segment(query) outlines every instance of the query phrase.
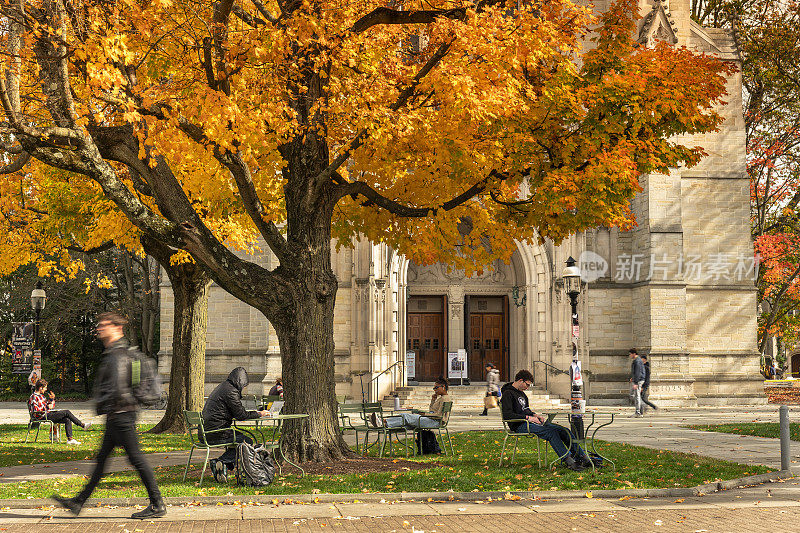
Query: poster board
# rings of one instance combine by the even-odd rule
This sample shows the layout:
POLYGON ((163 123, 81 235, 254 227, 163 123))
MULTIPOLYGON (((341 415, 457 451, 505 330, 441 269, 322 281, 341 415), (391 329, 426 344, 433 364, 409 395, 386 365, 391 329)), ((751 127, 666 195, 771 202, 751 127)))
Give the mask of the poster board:
MULTIPOLYGON (((12 374, 30 374, 33 369, 35 326, 33 322, 12 322, 13 329, 12 338, 12 374)), ((39 364, 41 364, 41 357, 39 357, 39 364)))
POLYGON ((406 353, 406 378, 412 380, 416 378, 415 372, 416 362, 416 352, 412 350, 408 350, 406 353))

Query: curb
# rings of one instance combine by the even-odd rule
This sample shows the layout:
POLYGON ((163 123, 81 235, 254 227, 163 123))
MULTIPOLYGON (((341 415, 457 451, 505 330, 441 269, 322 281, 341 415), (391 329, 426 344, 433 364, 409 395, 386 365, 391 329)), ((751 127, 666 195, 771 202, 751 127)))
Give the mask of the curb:
MULTIPOLYGON (((616 499, 627 496, 633 498, 684 497, 702 496, 710 493, 790 478, 800 473, 800 466, 793 470, 783 470, 684 488, 638 489, 612 489, 585 491, 541 491, 441 492, 360 493, 215 496, 181 497, 165 497, 165 503, 173 505, 202 504, 206 505, 261 504, 273 504, 275 499, 278 503, 296 504, 365 503, 400 503, 416 501, 446 502, 453 501, 518 500, 550 500, 591 498, 596 499, 616 499)), ((17 509, 33 509, 55 505, 52 499, 0 499, 0 508, 17 509)), ((88 505, 110 505, 122 507, 143 506, 148 504, 148 498, 126 498, 90 499, 88 505)))

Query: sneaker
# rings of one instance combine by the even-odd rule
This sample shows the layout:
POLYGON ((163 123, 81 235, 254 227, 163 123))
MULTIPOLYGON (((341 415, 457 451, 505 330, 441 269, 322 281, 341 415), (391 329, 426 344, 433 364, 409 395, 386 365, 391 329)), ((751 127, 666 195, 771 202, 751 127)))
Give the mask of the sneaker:
POLYGON ((85 431, 87 431, 91 428, 92 424, 91 422, 86 422, 83 427, 84 432, 85 431))
POLYGON ((578 472, 582 472, 585 468, 575 461, 574 457, 568 456, 562 460, 562 465, 571 470, 578 472))
POLYGON ((73 438, 67 441, 67 444, 74 445, 80 445, 81 443, 73 438))
POLYGON ((58 495, 52 495, 51 498, 63 507, 76 516, 80 514, 83 504, 79 502, 73 498, 64 498, 58 495))
POLYGON ((166 515, 166 508, 163 500, 156 503, 150 503, 150 505, 141 511, 132 514, 131 517, 133 519, 145 519, 158 518, 162 517, 166 515))
POLYGON ((227 468, 225 464, 219 460, 215 460, 212 465, 212 471, 215 481, 222 484, 227 483, 227 468))

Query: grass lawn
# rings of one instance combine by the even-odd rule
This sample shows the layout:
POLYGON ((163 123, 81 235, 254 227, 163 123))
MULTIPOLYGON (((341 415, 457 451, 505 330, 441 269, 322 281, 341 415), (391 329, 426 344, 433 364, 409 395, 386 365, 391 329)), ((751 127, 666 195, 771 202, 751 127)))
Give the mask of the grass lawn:
MULTIPOLYGON (((35 430, 31 432, 29 442, 25 443, 27 424, 13 424, 11 425, 0 425, 0 467, 11 466, 91 459, 96 455, 104 432, 104 425, 92 425, 88 432, 73 425, 73 435, 76 440, 81 441, 80 445, 67 445, 63 424, 61 428, 61 443, 50 444, 47 426, 43 426, 39 433, 38 442, 33 442, 35 430)), ((190 446, 189 436, 168 434, 158 435, 144 433, 139 437, 143 453, 167 452, 177 450, 188 450, 190 446)), ((140 432, 149 429, 154 425, 138 425, 140 432)), ((123 453, 121 449, 117 449, 114 454, 119 455, 123 453)))
MULTIPOLYGON (((608 466, 592 477, 591 470, 578 473, 561 468, 554 471, 537 468, 534 440, 521 439, 515 466, 497 467, 502 441, 502 432, 495 431, 453 434, 456 456, 428 456, 414 460, 433 464, 431 468, 424 470, 410 470, 399 465, 396 471, 375 473, 331 475, 311 475, 301 478, 291 470, 277 477, 270 487, 255 489, 239 487, 231 482, 225 485, 216 484, 207 471, 203 488, 198 488, 199 468, 193 464, 186 483, 181 482, 183 467, 157 468, 156 475, 164 496, 179 496, 251 494, 333 493, 447 491, 576 490, 642 488, 665 488, 696 485, 719 479, 728 479, 770 471, 767 467, 742 465, 693 455, 598 441, 597 450, 613 459, 617 465, 616 473, 608 466)), ((46 497, 55 492, 74 495, 85 481, 81 477, 24 483, 0 484, 0 498, 46 497)), ((100 484, 94 496, 100 498, 146 496, 143 486, 134 472, 109 474, 100 484)), ((551 450, 548 457, 555 458, 551 450)))
MULTIPOLYGON (((692 425, 687 427, 698 430, 716 432, 764 437, 775 438, 780 438, 780 427, 779 423, 757 423, 742 423, 709 425, 692 425)), ((796 441, 800 441, 800 423, 790 423, 790 439, 796 441)))

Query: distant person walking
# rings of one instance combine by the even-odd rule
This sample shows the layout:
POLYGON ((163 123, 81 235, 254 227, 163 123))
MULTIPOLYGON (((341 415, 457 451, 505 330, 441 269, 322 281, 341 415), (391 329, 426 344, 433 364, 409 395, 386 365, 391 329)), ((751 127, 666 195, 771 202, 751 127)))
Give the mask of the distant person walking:
POLYGON ((278 377, 276 380, 275 385, 269 390, 268 395, 273 396, 283 396, 283 391, 282 378, 278 377))
MULTIPOLYGON (((642 359, 645 370, 645 378, 641 393, 641 398, 643 403, 651 407, 652 409, 657 410, 658 408, 657 406, 649 401, 649 393, 651 370, 650 363, 647 355, 644 354, 639 357, 642 359)), ((643 411, 644 413, 644 406, 643 411)))
POLYGON ((632 390, 635 408, 635 412, 631 417, 639 417, 643 416, 642 387, 644 384, 646 376, 644 365, 635 348, 631 348, 629 351, 629 357, 631 360, 631 376, 630 381, 632 385, 632 390))
POLYGON ((112 451, 118 446, 124 449, 132 466, 136 469, 146 488, 150 501, 150 505, 143 510, 132 514, 131 519, 151 519, 165 516, 166 508, 151 467, 141 452, 136 431, 136 419, 138 403, 131 389, 132 378, 130 365, 124 364, 130 360, 130 348, 127 340, 124 336, 123 329, 129 322, 122 316, 111 311, 99 315, 96 329, 98 337, 105 346, 104 356, 97 371, 94 388, 94 397, 97 404, 97 413, 107 415, 106 425, 102 443, 97 455, 95 467, 89 480, 81 492, 75 497, 65 498, 54 494, 52 498, 77 516, 103 476, 105 464, 112 451))
MULTIPOLYGON (((500 389, 500 374, 493 363, 487 363, 485 367, 486 371, 486 397, 493 396, 497 397, 500 389)), ((488 416, 488 407, 485 406, 483 411, 479 416, 488 416)))

